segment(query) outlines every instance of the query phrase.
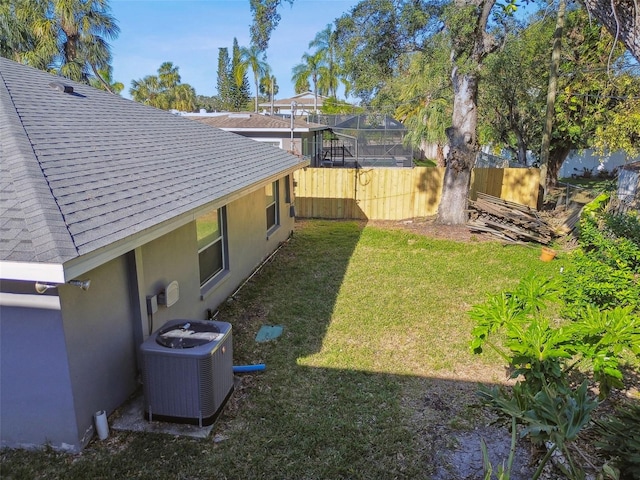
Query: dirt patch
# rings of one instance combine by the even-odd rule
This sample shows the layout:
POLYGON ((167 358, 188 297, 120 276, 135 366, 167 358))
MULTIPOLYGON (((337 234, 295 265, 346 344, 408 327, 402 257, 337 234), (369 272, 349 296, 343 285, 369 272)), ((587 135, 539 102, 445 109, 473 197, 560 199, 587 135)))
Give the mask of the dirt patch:
POLYGON ((497 241, 497 238, 489 234, 474 232, 469 229, 467 225, 445 225, 436 223, 436 216, 426 217, 416 218, 409 220, 394 221, 370 220, 366 223, 369 225, 387 229, 401 229, 432 238, 464 242, 489 241, 497 241))
MULTIPOLYGON (((511 437, 509 427, 488 409, 479 405, 476 394, 478 386, 473 382, 462 382, 452 379, 425 378, 420 381, 407 384, 403 397, 403 403, 409 419, 411 429, 415 431, 426 461, 425 469, 433 480, 459 479, 464 480, 481 480, 485 478, 481 441, 485 442, 493 471, 497 472, 499 466, 506 464, 511 449, 511 437)), ((517 441, 511 478, 515 480, 526 480, 531 478, 535 469, 536 455, 527 439, 517 441)))
MULTIPOLYGON (((506 428, 499 426, 484 426, 468 432, 458 432, 453 435, 454 447, 443 451, 442 464, 437 469, 433 477, 434 480, 447 480, 452 478, 461 479, 485 479, 485 471, 483 465, 483 457, 481 449, 481 441, 485 442, 493 471, 497 474, 500 467, 506 468, 506 463, 510 453, 511 443, 509 432, 506 428)), ((531 464, 530 445, 524 441, 519 441, 516 445, 515 454, 510 477, 511 480, 529 480, 536 470, 531 464)))

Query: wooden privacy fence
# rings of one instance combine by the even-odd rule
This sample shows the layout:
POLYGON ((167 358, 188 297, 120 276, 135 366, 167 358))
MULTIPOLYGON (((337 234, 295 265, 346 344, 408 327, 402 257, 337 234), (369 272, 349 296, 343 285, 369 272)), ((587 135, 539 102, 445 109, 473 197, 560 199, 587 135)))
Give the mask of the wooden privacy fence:
MULTIPOLYGON (((415 167, 411 168, 306 168, 294 172, 296 216, 307 218, 396 220, 424 217, 436 214, 441 194, 445 168, 415 167)), ((475 168, 472 173, 470 198, 475 200, 477 191, 535 208, 538 200, 539 169, 519 168, 475 168)))

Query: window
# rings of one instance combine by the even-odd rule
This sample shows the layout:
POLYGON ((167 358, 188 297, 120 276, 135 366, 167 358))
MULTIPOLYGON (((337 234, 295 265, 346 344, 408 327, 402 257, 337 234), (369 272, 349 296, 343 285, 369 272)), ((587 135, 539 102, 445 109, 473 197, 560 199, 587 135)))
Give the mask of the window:
POLYGON ((272 183, 265 188, 266 194, 266 209, 267 231, 271 230, 273 228, 279 224, 279 210, 278 205, 279 201, 278 196, 278 181, 272 183))
POLYGON ((263 143, 274 146, 278 148, 282 148, 282 140, 261 139, 260 139, 253 139, 262 143, 263 143))
POLYGON ((285 178, 285 203, 289 204, 292 203, 291 188, 291 177, 292 176, 288 175, 285 178))
POLYGON ((219 273, 227 268, 227 251, 225 231, 226 223, 226 210, 224 207, 213 211, 196 219, 199 263, 200 277, 200 282, 201 286, 205 284, 219 273))

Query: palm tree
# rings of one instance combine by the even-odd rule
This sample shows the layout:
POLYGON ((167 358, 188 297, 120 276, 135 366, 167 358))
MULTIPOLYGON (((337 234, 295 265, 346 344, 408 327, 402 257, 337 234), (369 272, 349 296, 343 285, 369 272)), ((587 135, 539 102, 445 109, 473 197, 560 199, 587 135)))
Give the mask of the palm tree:
POLYGON ((171 92, 172 93, 173 107, 178 110, 187 112, 194 111, 196 107, 196 96, 194 88, 188 84, 179 84, 174 87, 171 92))
POLYGON ((269 68, 264 76, 260 80, 260 93, 267 96, 271 105, 271 113, 273 116, 274 108, 274 99, 279 90, 275 76, 271 74, 271 70, 269 68))
POLYGON ((304 76, 303 76, 296 78, 294 85, 294 90, 296 94, 304 93, 306 92, 310 92, 311 90, 311 85, 310 85, 308 77, 304 76))
POLYGON ((44 16, 44 10, 38 12, 25 8, 25 3, 1 1, 0 4, 0 55, 6 58, 12 59, 20 63, 25 63, 24 57, 24 53, 35 49, 35 38, 29 26, 29 19, 33 16, 44 16))
POLYGON ((265 53, 253 44, 250 48, 242 47, 240 49, 240 63, 246 71, 247 66, 251 69, 254 77, 255 93, 255 112, 258 112, 259 81, 261 77, 266 75, 269 70, 268 64, 265 61, 265 53))
POLYGON ((405 144, 410 144, 423 150, 425 146, 435 144, 437 149, 436 160, 439 167, 445 167, 444 147, 447 143, 446 128, 449 124, 452 113, 452 91, 446 74, 448 50, 437 47, 447 40, 442 36, 436 38, 431 47, 422 52, 410 54, 408 69, 397 79, 400 105, 396 109, 395 115, 407 128, 407 134, 404 139, 405 144))
POLYGON ((180 85, 181 78, 178 72, 179 68, 180 67, 174 66, 172 62, 163 62, 158 70, 158 76, 160 84, 163 88, 169 90, 175 88, 179 83, 180 85))
POLYGON ((140 80, 132 80, 132 85, 129 91, 134 101, 158 108, 162 108, 163 101, 161 98, 163 95, 164 90, 161 85, 159 77, 153 75, 149 75, 140 80))
POLYGON ((232 49, 230 76, 234 81, 231 84, 231 105, 233 110, 236 111, 245 110, 250 99, 250 86, 246 75, 247 69, 247 65, 241 61, 241 51, 236 37, 234 37, 232 49))
POLYGON ((111 67, 98 70, 99 77, 93 78, 90 79, 90 84, 95 88, 105 90, 117 95, 120 95, 120 92, 125 88, 123 83, 114 81, 112 77, 112 68, 111 67))
POLYGON ((302 63, 295 66, 292 70, 292 81, 297 85, 310 79, 313 85, 314 99, 314 109, 317 113, 318 82, 320 76, 325 68, 324 62, 321 55, 317 52, 313 54, 304 53, 302 57, 302 63))
POLYGON ((170 62, 163 62, 158 70, 158 75, 150 75, 146 76, 141 80, 133 80, 129 91, 132 97, 135 101, 161 109, 176 109, 182 111, 193 111, 196 107, 196 93, 192 86, 180 83, 181 78, 178 72, 179 68, 170 62))
POLYGON ((332 97, 336 98, 338 84, 340 77, 340 66, 337 61, 336 56, 337 45, 336 40, 336 34, 333 30, 332 24, 327 24, 325 28, 316 34, 315 38, 309 43, 309 48, 315 48, 317 53, 320 57, 325 68, 322 69, 319 81, 321 91, 327 91, 332 97))
POLYGON ((101 77, 99 71, 108 68, 111 61, 111 54, 107 39, 115 39, 120 31, 114 19, 110 14, 107 0, 50 0, 46 2, 39 0, 23 0, 19 2, 9 2, 9 7, 3 6, 1 10, 10 9, 10 19, 3 18, 2 27, 6 32, 6 45, 2 44, 2 50, 11 50, 11 58, 44 70, 53 71, 73 80, 88 83, 92 74, 106 85, 107 83, 101 77))

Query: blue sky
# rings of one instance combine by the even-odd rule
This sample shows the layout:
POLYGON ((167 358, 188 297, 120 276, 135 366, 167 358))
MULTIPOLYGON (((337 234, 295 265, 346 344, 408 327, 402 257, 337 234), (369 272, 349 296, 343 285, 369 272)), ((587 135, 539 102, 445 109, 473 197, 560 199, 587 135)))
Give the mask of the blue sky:
MULTIPOLYGON (((227 47, 230 54, 235 36, 241 46, 250 46, 251 13, 248 0, 110 0, 111 12, 120 26, 120 33, 117 39, 111 41, 113 61, 113 79, 126 85, 122 95, 128 98, 131 81, 155 74, 162 63, 168 60, 178 67, 182 83, 188 83, 201 95, 215 95, 218 54, 219 47, 227 47)), ((292 68, 301 61, 301 56, 309 50, 307 46, 317 33, 336 18, 347 12, 356 4, 357 0, 295 0, 291 6, 285 1, 280 10, 282 19, 272 36, 266 58, 275 75, 280 89, 275 98, 286 98, 294 95, 291 73, 292 68)), ((253 94, 253 80, 249 78, 253 94)))

